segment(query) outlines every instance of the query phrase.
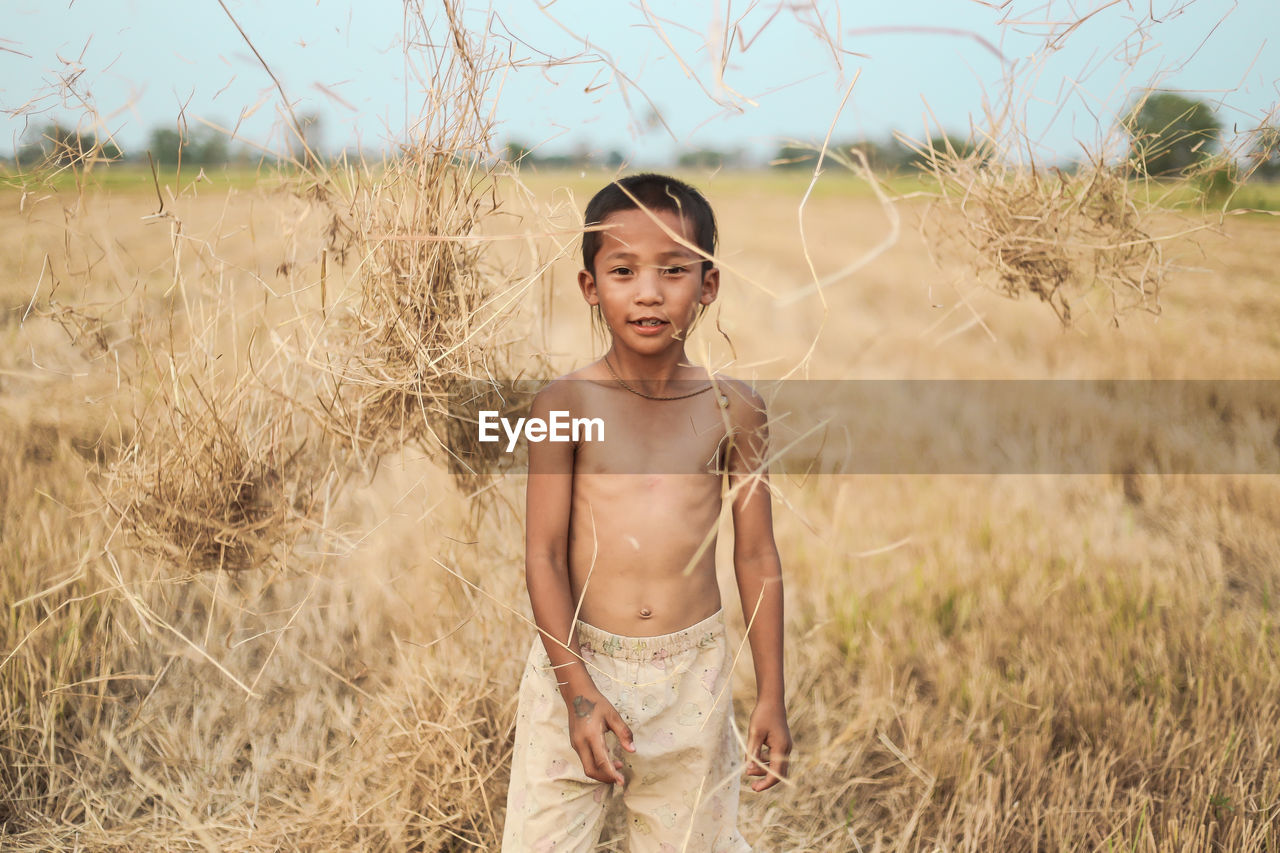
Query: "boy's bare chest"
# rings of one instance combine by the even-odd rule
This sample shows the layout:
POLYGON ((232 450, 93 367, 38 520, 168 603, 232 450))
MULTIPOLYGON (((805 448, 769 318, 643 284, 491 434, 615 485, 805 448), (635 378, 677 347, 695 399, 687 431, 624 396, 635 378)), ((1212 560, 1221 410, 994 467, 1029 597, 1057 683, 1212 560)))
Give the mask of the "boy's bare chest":
POLYGON ((627 399, 616 393, 599 395, 584 401, 587 416, 599 418, 603 425, 603 440, 583 441, 576 446, 574 469, 579 474, 682 474, 717 473, 722 467, 722 454, 727 432, 724 417, 711 391, 697 397, 684 400, 649 400, 639 397, 627 399))

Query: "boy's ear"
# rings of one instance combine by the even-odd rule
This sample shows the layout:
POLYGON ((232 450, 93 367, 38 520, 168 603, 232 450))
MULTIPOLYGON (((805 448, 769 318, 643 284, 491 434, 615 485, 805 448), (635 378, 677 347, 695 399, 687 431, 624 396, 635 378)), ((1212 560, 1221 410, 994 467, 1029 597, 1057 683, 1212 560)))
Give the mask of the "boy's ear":
POLYGON ((584 298, 587 303, 594 306, 599 304, 599 299, 595 280, 593 274, 588 270, 584 268, 579 271, 578 276, 578 284, 584 298))
POLYGON ((714 302, 717 297, 720 283, 719 268, 712 267, 703 273, 703 279, 699 302, 703 305, 709 305, 714 302))

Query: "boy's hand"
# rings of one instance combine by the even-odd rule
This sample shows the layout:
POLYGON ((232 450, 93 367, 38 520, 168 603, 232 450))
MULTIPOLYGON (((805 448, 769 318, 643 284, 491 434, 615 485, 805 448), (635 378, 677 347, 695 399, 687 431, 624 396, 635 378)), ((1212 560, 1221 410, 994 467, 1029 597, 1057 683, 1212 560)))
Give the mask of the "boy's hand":
POLYGON ((605 733, 610 730, 614 732, 623 748, 630 752, 635 752, 632 732, 609 701, 597 691, 575 694, 569 705, 569 731, 571 744, 582 761, 584 773, 589 777, 602 782, 624 785, 625 781, 619 770, 624 766, 621 761, 611 759, 605 740, 605 733))
POLYGON ((789 757, 793 744, 786 718, 785 709, 780 705, 758 704, 751 716, 748 729, 747 775, 767 777, 751 783, 752 791, 759 792, 768 789, 787 776, 789 757), (767 748, 767 756, 762 751, 762 747, 767 748))

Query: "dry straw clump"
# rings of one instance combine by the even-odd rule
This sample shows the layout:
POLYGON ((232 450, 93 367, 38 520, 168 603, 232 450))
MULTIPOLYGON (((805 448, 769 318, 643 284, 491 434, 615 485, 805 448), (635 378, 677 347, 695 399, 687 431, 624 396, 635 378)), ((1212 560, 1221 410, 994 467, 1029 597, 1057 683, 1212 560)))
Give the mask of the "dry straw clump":
POLYGON ((1063 326, 1070 326, 1077 317, 1073 307, 1101 287, 1112 322, 1133 309, 1159 313, 1159 289, 1170 268, 1161 245, 1170 235, 1154 235, 1153 210, 1140 203, 1123 172, 1098 161, 1086 163, 1073 172, 1014 165, 999 160, 985 146, 971 152, 958 152, 948 144, 944 150, 924 150, 927 171, 939 183, 939 205, 958 216, 926 219, 926 242, 957 246, 968 256, 978 279, 1009 298, 1034 295, 1051 308, 1063 326))
POLYGON ((347 341, 342 350, 352 356, 334 368, 339 387, 330 408, 334 427, 358 448, 386 449, 398 441, 407 441, 428 449, 436 443, 431 421, 448 410, 445 405, 456 379, 486 375, 492 368, 484 346, 481 312, 492 295, 493 270, 483 269, 483 255, 473 236, 483 215, 477 162, 461 164, 452 152, 422 142, 406 148, 371 187, 358 189, 351 200, 349 218, 360 263, 358 277, 361 299, 346 319, 347 341))
POLYGON ((130 447, 108 472, 106 498, 139 550, 194 572, 219 569, 237 571, 281 561, 321 505, 324 494, 315 458, 296 414, 286 402, 245 386, 221 392, 190 376, 174 380, 153 404, 154 411, 138 418, 138 430, 130 447))
POLYGON ((490 260, 482 224, 499 212, 496 181, 503 163, 490 157, 494 117, 483 101, 493 75, 504 63, 460 24, 457 9, 444 5, 450 37, 441 44, 425 38, 415 43, 427 100, 420 120, 395 156, 375 168, 364 162, 326 171, 320 178, 335 206, 333 251, 356 258, 359 300, 344 317, 340 358, 325 363, 332 376, 333 394, 324 404, 329 427, 363 458, 374 458, 403 444, 413 445, 440 461, 456 461, 460 451, 490 453, 489 446, 473 446, 474 426, 458 425, 457 401, 474 399, 475 384, 494 384, 494 378, 512 375, 502 328, 520 294, 509 272, 490 260))
MULTIPOLYGON (((470 461, 453 469, 461 483, 474 485, 476 466, 498 450, 475 442, 472 407, 458 404, 493 397, 472 390, 507 371, 499 328, 514 302, 507 275, 489 259, 480 225, 498 209, 495 180, 500 163, 488 158, 493 118, 482 100, 501 61, 461 25, 458 10, 446 3, 443 22, 407 16, 408 57, 427 99, 395 154, 381 162, 347 159, 328 164, 311 150, 296 115, 287 115, 302 151, 291 163, 293 188, 311 205, 326 211, 318 279, 229 324, 218 318, 239 312, 230 295, 208 276, 185 280, 179 266, 183 242, 174 237, 175 284, 183 296, 177 323, 192 342, 138 332, 153 362, 161 363, 160 392, 148 399, 133 446, 108 473, 110 505, 139 549, 190 572, 283 565, 306 530, 325 536, 322 520, 352 469, 375 467, 380 457, 409 443, 445 464, 463 455, 470 461), (249 353, 250 370, 216 379, 200 360, 214 350, 249 353), (269 375, 252 369, 252 341, 261 332, 277 342, 269 375), (357 297, 330 302, 330 272, 349 277, 357 297), (298 330, 287 344, 276 333, 281 327, 298 330), (202 296, 187 296, 199 284, 202 296)), ((276 273, 297 278, 296 264, 285 262, 276 273)), ((163 212, 179 236, 183 225, 172 212, 163 212)))

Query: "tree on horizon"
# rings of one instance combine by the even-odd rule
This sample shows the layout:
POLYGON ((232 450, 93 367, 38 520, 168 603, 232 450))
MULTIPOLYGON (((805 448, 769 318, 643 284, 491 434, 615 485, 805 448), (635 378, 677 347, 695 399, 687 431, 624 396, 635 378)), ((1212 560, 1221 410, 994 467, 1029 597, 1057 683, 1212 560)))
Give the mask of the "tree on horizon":
POLYGON ((1170 92, 1145 94, 1129 111, 1121 123, 1130 137, 1129 163, 1139 173, 1154 177, 1165 177, 1183 174, 1209 157, 1218 143, 1222 126, 1207 103, 1170 92))

